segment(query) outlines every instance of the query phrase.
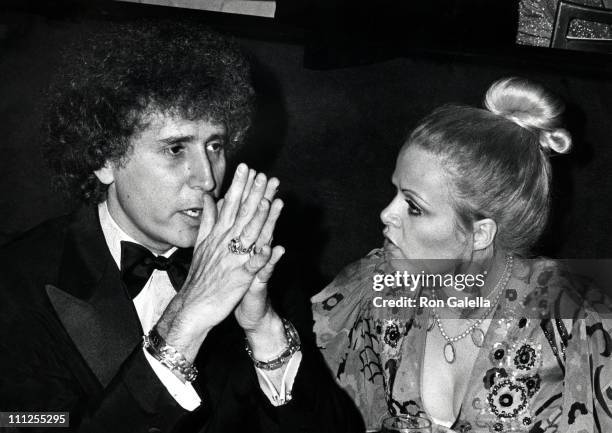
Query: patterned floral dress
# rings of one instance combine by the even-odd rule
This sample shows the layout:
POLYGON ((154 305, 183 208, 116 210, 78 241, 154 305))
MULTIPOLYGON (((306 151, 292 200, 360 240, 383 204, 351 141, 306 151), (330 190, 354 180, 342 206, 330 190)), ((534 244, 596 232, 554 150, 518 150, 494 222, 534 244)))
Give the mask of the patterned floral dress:
MULTIPOLYGON (((588 290, 589 284, 570 277, 557 262, 546 259, 527 260, 515 259, 514 269, 489 326, 473 367, 458 419, 451 428, 458 432, 504 432, 511 431, 580 433, 593 432, 612 432, 612 317, 599 290, 588 290)), ((375 250, 365 258, 346 267, 330 285, 312 298, 317 342, 338 383, 349 393, 362 413, 367 429, 377 432, 383 418, 392 414, 407 413, 427 416, 421 400, 421 368, 427 334, 431 324, 429 308, 376 308, 371 301, 382 292, 372 291, 373 275, 380 270, 384 255, 381 250, 375 250)))

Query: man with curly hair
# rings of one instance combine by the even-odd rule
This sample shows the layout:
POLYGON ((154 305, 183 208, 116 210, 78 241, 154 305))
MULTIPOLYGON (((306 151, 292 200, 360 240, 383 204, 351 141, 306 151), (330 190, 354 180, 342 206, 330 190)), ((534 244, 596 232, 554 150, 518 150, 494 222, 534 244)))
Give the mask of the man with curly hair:
POLYGON ((251 120, 254 96, 247 62, 234 43, 193 24, 149 23, 103 23, 102 27, 88 32, 66 51, 67 60, 49 94, 45 152, 61 188, 86 203, 78 212, 45 222, 2 250, 0 288, 0 408, 4 410, 69 412, 70 427, 75 431, 125 432, 196 431, 357 431, 359 417, 328 375, 316 352, 288 320, 279 316, 267 298, 267 282, 284 251, 280 246, 271 247, 273 231, 283 203, 274 197, 279 182, 240 164, 224 197, 219 199, 228 156, 242 143, 251 120))

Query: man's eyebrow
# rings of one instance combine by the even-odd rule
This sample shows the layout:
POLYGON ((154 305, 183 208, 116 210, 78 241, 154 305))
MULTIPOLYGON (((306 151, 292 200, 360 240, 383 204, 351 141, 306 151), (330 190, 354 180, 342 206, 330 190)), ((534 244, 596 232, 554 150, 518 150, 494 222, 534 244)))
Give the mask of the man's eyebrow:
POLYGON ((430 205, 430 203, 421 196, 412 190, 410 189, 401 189, 401 191, 405 194, 407 194, 415 197, 425 203, 425 204, 430 205))
MULTIPOLYGON (((162 143, 168 145, 174 145, 181 144, 195 140, 195 137, 192 135, 179 135, 175 136, 171 136, 158 140, 162 143)), ((206 142, 208 142, 220 139, 225 141, 227 138, 227 134, 223 133, 216 133, 218 134, 213 134, 207 138, 206 142)))
POLYGON ((185 143, 193 140, 195 136, 189 135, 179 135, 175 136, 170 136, 159 140, 161 143, 169 145, 173 145, 185 143))
POLYGON ((215 134, 212 134, 206 141, 208 142, 219 139, 224 140, 228 139, 227 138, 227 134, 225 133, 219 133, 215 134))

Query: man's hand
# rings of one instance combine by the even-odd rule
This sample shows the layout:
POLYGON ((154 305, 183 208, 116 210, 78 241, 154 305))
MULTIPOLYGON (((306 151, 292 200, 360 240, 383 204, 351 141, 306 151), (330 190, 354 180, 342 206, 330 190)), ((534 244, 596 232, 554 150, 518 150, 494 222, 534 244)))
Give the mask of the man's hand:
POLYGON ((264 197, 272 202, 271 210, 255 245, 262 250, 262 255, 270 257, 268 261, 256 274, 248 290, 234 311, 237 321, 244 330, 255 357, 261 360, 267 360, 277 355, 286 347, 287 343, 281 319, 272 308, 270 304, 267 289, 267 284, 272 275, 275 267, 285 251, 282 246, 270 247, 275 226, 284 204, 279 200, 273 200, 278 185, 274 183, 274 188, 267 188, 264 197))
POLYGON ((270 217, 275 212, 279 213, 283 203, 276 199, 272 203, 264 196, 276 190, 277 180, 268 182, 264 174, 255 175, 243 164, 239 164, 231 186, 217 209, 210 196, 205 196, 202 220, 190 270, 183 288, 170 303, 157 324, 158 330, 167 343, 182 353, 189 362, 193 361, 208 332, 230 314, 248 291, 261 269, 270 269, 269 263, 273 260, 278 261, 278 251, 283 248, 278 246, 276 256, 271 249, 258 247, 254 255, 231 253, 228 247, 231 240, 237 237, 245 248, 256 243, 264 231, 271 235, 278 215, 270 217))

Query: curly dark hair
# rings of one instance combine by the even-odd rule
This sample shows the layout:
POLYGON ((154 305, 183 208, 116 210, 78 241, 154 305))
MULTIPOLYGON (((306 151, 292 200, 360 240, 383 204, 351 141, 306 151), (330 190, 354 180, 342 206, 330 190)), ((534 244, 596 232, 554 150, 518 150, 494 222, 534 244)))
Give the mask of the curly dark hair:
POLYGON ((143 117, 152 110, 177 114, 189 120, 201 119, 225 125, 229 138, 228 152, 232 151, 242 142, 251 122, 254 102, 254 93, 250 79, 250 69, 246 58, 240 51, 236 43, 211 31, 196 23, 154 22, 147 20, 138 22, 104 23, 93 30, 89 29, 63 52, 63 64, 50 87, 45 128, 44 155, 57 176, 57 186, 88 203, 99 203, 106 198, 106 186, 95 177, 94 171, 103 167, 106 161, 119 162, 130 151, 130 137, 146 126, 143 117))

